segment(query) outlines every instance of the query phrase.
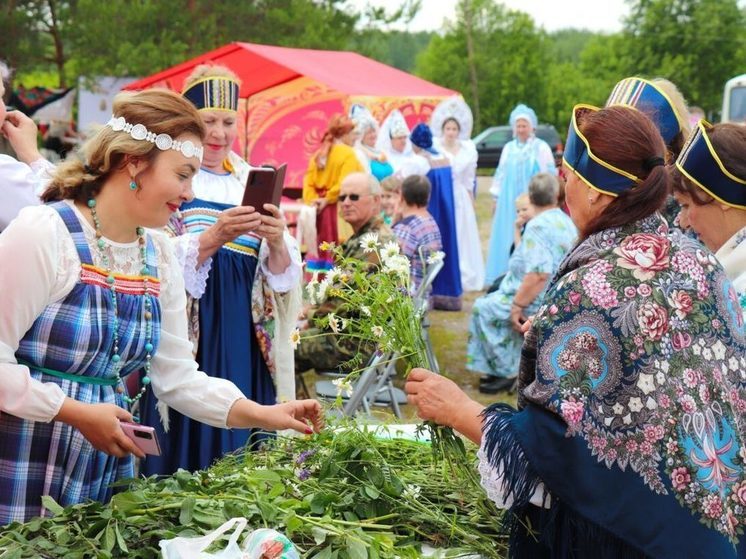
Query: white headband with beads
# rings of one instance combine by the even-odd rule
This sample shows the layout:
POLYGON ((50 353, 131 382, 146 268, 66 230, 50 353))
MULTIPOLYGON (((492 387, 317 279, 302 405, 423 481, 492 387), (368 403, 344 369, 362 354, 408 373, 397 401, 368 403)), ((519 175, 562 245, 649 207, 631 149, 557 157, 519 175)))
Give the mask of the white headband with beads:
POLYGON ((107 124, 115 131, 122 131, 129 134, 134 139, 140 141, 147 141, 153 143, 161 150, 175 150, 181 152, 186 158, 196 157, 202 163, 204 148, 200 145, 196 145, 191 140, 183 141, 176 141, 169 135, 164 133, 158 134, 152 133, 142 124, 134 124, 127 123, 124 117, 116 117, 112 115, 107 124))

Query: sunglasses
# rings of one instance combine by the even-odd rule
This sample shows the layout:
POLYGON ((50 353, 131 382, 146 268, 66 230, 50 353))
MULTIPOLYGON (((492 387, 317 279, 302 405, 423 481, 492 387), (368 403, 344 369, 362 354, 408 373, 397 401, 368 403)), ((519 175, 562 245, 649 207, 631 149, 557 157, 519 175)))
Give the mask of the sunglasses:
POLYGON ((359 200, 362 196, 367 196, 371 194, 358 194, 352 193, 354 194, 340 194, 338 197, 339 202, 344 202, 348 197, 350 201, 355 202, 359 200))

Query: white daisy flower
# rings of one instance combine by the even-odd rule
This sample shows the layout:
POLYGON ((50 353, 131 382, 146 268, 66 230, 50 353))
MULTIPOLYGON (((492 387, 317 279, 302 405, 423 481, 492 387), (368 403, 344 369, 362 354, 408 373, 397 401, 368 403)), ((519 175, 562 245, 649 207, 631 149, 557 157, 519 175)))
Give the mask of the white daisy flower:
POLYGON ((297 348, 301 340, 301 336, 300 331, 297 327, 291 332, 290 337, 290 343, 291 343, 294 350, 297 348))
POLYGON ((371 312, 369 307, 367 306, 361 306, 361 309, 360 309, 363 314, 368 317, 371 317, 371 312))
POLYGON ((400 255, 400 248, 398 242, 394 241, 388 241, 384 246, 382 250, 382 258, 387 259, 400 255))
POLYGON ((337 378, 331 382, 336 386, 337 390, 337 396, 341 396, 343 391, 348 398, 352 396, 353 390, 352 383, 345 378, 337 378))
POLYGON ((443 260, 445 256, 445 253, 441 251, 436 251, 434 252, 428 256, 427 260, 427 264, 433 264, 437 262, 439 262, 443 260))
POLYGON ((369 253, 375 251, 379 246, 378 238, 378 234, 371 232, 372 233, 367 233, 361 238, 360 245, 363 249, 364 253, 369 253))
POLYGON ((375 325, 371 327, 371 331, 373 335, 379 338, 383 336, 384 332, 384 328, 378 325, 375 325))
POLYGON ((337 267, 334 267, 326 273, 325 279, 330 285, 335 283, 342 275, 342 271, 337 267))

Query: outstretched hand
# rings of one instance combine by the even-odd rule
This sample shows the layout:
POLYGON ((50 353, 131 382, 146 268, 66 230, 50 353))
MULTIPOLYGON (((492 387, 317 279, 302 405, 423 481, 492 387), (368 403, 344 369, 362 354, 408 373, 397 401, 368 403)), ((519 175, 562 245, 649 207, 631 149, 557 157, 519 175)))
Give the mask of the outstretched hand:
POLYGON ((270 406, 266 406, 266 413, 264 418, 262 427, 271 430, 277 430, 292 429, 301 433, 307 434, 318 433, 324 426, 324 422, 323 411, 318 401, 311 399, 306 399, 302 400, 294 400, 270 406))

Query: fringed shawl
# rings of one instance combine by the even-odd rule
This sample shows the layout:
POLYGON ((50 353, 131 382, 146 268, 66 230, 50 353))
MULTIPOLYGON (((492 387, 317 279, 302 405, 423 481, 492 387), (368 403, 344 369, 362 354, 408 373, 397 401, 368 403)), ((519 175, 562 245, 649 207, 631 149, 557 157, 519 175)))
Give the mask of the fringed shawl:
MULTIPOLYGON (((522 352, 519 412, 496 406, 485 411, 485 448, 491 465, 505 472, 507 489, 515 498, 514 512, 519 512, 541 480, 552 494, 553 520, 543 528, 556 534, 557 506, 574 521, 563 525, 590 536, 586 541, 616 541, 618 557, 640 554, 655 556, 696 556, 700 548, 713 557, 735 556, 735 546, 746 523, 746 390, 746 337, 737 295, 713 255, 655 214, 629 227, 600 231, 580 243, 563 261, 534 320, 522 352), (516 466, 516 452, 525 455, 516 466)), ((566 533, 556 541, 569 540, 566 533)))

